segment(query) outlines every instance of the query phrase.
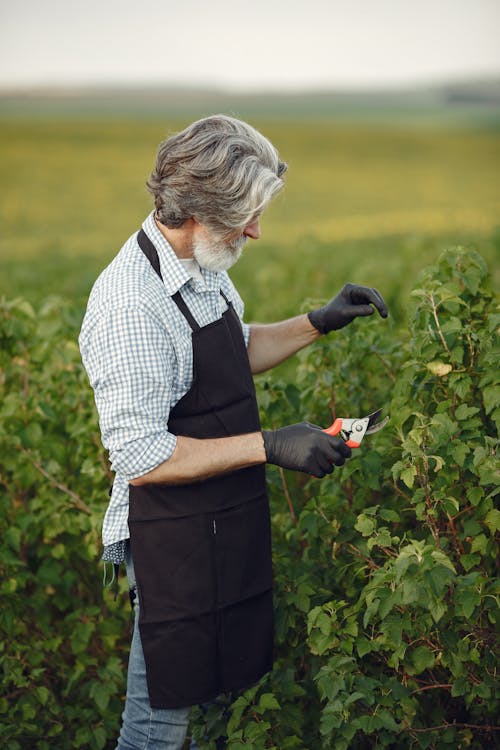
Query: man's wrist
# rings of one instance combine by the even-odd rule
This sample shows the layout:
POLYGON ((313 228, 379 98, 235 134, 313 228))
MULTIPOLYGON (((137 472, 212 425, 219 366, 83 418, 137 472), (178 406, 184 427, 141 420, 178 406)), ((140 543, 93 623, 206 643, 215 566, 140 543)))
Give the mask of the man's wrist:
POLYGON ((324 328, 323 313, 322 307, 318 309, 314 310, 307 313, 307 318, 311 326, 316 332, 318 336, 326 334, 328 330, 324 328))

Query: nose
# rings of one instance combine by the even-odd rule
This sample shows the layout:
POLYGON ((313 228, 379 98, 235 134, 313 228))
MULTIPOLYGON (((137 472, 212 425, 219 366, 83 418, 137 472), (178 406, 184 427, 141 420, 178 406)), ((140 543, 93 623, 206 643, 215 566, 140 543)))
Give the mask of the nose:
POLYGON ((243 231, 243 236, 248 237, 254 239, 259 239, 261 235, 260 221, 261 220, 257 219, 251 223, 247 225, 243 231))

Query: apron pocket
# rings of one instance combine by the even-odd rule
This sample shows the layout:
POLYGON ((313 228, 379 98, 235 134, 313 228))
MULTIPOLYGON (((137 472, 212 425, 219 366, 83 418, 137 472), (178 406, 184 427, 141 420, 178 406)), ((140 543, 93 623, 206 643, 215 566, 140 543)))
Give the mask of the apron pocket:
POLYGON ((170 622, 148 623, 139 625, 145 660, 150 703, 153 708, 179 708, 193 705, 215 698, 221 691, 217 647, 217 625, 215 612, 190 620, 182 620, 170 622))
POLYGON ((213 610, 215 606, 214 544, 213 521, 206 515, 175 519, 166 519, 140 522, 130 521, 132 558, 134 562, 140 603, 140 622, 160 622, 189 617, 213 610))
POLYGON ((216 532, 215 537, 217 581, 217 603, 220 608, 251 597, 272 588, 272 570, 271 537, 269 508, 267 496, 254 501, 248 502, 226 511, 215 513, 216 532))
POLYGON ((272 669, 273 661, 273 603, 272 590, 231 606, 219 612, 220 620, 221 676, 223 689, 237 689, 247 687, 256 682, 267 672, 272 669))

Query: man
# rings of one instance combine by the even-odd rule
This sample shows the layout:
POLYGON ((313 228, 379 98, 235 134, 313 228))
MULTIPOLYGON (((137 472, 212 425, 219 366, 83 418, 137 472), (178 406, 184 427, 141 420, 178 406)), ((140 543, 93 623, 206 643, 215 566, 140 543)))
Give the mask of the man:
POLYGON ((264 470, 265 462, 323 477, 345 462, 351 451, 343 441, 306 422, 261 432, 252 375, 273 367, 322 335, 375 311, 387 317, 386 305, 376 290, 349 284, 323 308, 272 325, 243 324, 243 303, 225 271, 237 261, 247 240, 260 238, 260 215, 282 186, 286 167, 270 142, 248 124, 223 115, 201 119, 162 143, 147 187, 154 197, 155 209, 100 276, 91 293, 80 337, 82 357, 94 390, 102 434, 116 476, 103 530, 104 559, 126 564, 131 588, 137 595, 136 618, 129 665, 126 702, 118 748, 182 748, 191 705, 213 700, 220 693, 248 687, 271 669, 273 641, 271 539, 264 470))

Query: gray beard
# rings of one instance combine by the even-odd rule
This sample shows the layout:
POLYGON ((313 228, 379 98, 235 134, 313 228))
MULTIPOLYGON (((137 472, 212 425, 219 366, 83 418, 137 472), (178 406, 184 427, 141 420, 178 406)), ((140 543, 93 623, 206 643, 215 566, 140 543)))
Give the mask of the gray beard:
POLYGON ((243 236, 231 242, 220 240, 208 240, 203 238, 199 238, 194 241, 193 248, 193 254, 195 259, 201 267, 207 270, 216 272, 225 271, 234 265, 240 257, 246 242, 247 238, 243 236))

